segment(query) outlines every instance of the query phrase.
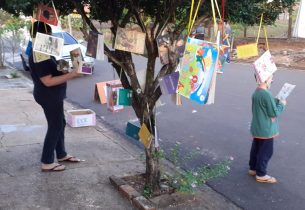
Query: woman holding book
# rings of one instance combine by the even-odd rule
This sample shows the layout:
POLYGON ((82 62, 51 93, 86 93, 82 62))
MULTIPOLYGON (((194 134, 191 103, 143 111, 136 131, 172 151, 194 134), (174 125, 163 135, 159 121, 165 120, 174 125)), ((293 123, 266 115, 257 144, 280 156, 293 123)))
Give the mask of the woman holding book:
POLYGON ((278 136, 279 134, 278 116, 283 112, 286 105, 286 101, 281 101, 273 97, 269 89, 273 80, 273 75, 271 75, 265 82, 259 83, 255 91, 252 96, 252 111, 251 132, 253 139, 250 155, 250 159, 249 164, 250 168, 249 173, 251 175, 256 176, 256 181, 264 183, 276 183, 277 181, 274 177, 267 175, 267 165, 272 156, 273 152, 273 144, 274 138, 278 136))
MULTIPOLYGON (((70 155, 68 155, 65 149, 64 132, 66 123, 64 115, 64 99, 66 96, 66 82, 71 79, 78 76, 76 71, 66 73, 57 70, 57 64, 55 58, 52 56, 48 56, 42 61, 38 62, 35 58, 36 54, 32 51, 29 57, 30 70, 34 85, 33 95, 36 102, 43 108, 48 125, 48 129, 45 137, 44 142, 41 160, 42 164, 40 169, 44 172, 63 171, 66 167, 58 163, 54 162, 54 152, 56 152, 57 159, 59 162, 63 161, 67 161, 75 163, 80 162, 80 160, 70 155)), ((50 35, 52 32, 51 27, 47 24, 38 21, 33 23, 31 31, 32 39, 36 38, 37 32, 50 35)))

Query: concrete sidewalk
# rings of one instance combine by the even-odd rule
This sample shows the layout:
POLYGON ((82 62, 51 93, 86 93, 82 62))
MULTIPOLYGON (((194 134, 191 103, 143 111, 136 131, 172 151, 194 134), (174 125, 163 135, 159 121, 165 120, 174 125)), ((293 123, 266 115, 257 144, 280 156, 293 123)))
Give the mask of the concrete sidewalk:
MULTIPOLYGON (((107 209, 115 210, 119 209, 126 210, 134 208, 109 184, 109 175, 124 176, 144 172, 146 167, 140 157, 142 151, 136 146, 130 143, 125 137, 118 134, 98 120, 95 127, 72 128, 67 125, 66 130, 66 146, 69 153, 87 161, 76 164, 66 164, 66 171, 54 173, 40 173, 40 158, 44 136, 47 128, 46 121, 41 108, 33 99, 31 81, 26 78, 19 72, 20 78, 8 80, 3 77, 10 69, 0 69, 0 129, 1 133, 0 142, 0 209, 82 209, 107 209)), ((196 205, 175 207, 169 209, 239 209, 223 197, 205 186, 196 205)), ((65 110, 73 109, 73 104, 65 103, 65 110)))

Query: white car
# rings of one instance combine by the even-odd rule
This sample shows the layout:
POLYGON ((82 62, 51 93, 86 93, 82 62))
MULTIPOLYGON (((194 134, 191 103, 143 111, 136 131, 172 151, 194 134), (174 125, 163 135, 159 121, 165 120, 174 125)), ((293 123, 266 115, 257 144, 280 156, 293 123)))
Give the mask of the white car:
MULTIPOLYGON (((64 39, 64 45, 62 55, 62 57, 56 57, 56 61, 57 60, 63 59, 70 63, 69 64, 72 68, 72 64, 70 56, 70 51, 71 51, 79 47, 81 50, 85 63, 89 63, 90 65, 94 66, 95 60, 94 58, 84 55, 86 54, 87 47, 80 43, 84 42, 83 41, 79 41, 74 38, 70 33, 57 29, 52 28, 52 36, 58 37, 64 39)), ((21 46, 22 52, 20 55, 21 57, 24 70, 28 71, 29 70, 28 57, 25 52, 27 47, 28 42, 30 39, 29 32, 28 35, 24 35, 29 37, 24 40, 28 40, 21 43, 21 46)))

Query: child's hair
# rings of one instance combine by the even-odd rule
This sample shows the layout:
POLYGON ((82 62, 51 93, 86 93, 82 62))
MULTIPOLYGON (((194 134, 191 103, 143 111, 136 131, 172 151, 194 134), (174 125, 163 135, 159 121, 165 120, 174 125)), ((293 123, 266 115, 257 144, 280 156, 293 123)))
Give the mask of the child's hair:
POLYGON ((32 38, 36 38, 36 36, 37 32, 45 34, 48 34, 52 32, 52 30, 50 26, 51 25, 49 25, 45 23, 40 21, 37 21, 33 23, 30 29, 30 33, 32 38))
POLYGON ((254 77, 257 85, 261 84, 260 83, 259 78, 258 80, 257 75, 258 74, 254 73, 254 77))

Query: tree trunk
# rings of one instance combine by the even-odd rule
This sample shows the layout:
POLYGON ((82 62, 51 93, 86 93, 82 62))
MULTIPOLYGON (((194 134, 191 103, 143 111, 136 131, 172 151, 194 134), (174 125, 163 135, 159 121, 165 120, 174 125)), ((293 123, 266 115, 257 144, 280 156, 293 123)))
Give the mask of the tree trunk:
POLYGON ((288 10, 289 16, 288 25, 288 29, 287 38, 290 39, 292 38, 292 18, 293 8, 291 7, 290 6, 288 10))
POLYGON ((248 27, 244 26, 244 38, 247 38, 247 28, 248 27))
POLYGON ((155 155, 158 151, 160 149, 156 148, 155 147, 155 141, 156 141, 155 136, 154 114, 150 115, 151 120, 151 124, 148 119, 143 120, 146 121, 146 125, 148 125, 150 129, 149 128, 150 131, 153 135, 154 136, 151 143, 150 148, 146 149, 145 148, 146 158, 146 186, 150 187, 151 188, 154 195, 159 195, 160 193, 160 180, 161 176, 160 167, 159 156, 155 155))
POLYGON ((3 42, 0 36, 0 67, 3 67, 4 65, 4 55, 3 42))

